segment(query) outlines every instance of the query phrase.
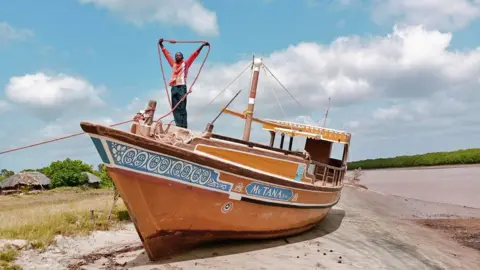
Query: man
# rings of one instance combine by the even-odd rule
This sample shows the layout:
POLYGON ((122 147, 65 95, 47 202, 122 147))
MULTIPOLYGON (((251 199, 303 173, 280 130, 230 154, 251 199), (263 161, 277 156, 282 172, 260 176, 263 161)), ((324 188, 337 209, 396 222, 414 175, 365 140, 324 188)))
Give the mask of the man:
MULTIPOLYGON (((172 68, 172 72, 169 84, 171 87, 171 93, 172 107, 174 107, 182 98, 187 92, 186 81, 189 69, 192 64, 201 51, 204 46, 209 46, 209 43, 207 42, 201 45, 197 50, 193 52, 191 56, 185 61, 181 52, 177 52, 175 55, 175 61, 171 56, 167 49, 163 46, 163 38, 159 40, 159 44, 168 62, 172 68)), ((175 122, 177 127, 187 128, 187 113, 186 109, 187 103, 187 98, 185 98, 178 106, 173 112, 175 122)))

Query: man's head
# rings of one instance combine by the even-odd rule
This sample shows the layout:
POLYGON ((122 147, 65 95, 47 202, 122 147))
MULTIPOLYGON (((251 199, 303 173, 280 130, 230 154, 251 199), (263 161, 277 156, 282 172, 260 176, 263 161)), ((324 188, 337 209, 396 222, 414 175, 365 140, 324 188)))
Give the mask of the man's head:
POLYGON ((183 59, 183 54, 181 52, 177 52, 175 55, 175 59, 177 63, 182 61, 183 59))

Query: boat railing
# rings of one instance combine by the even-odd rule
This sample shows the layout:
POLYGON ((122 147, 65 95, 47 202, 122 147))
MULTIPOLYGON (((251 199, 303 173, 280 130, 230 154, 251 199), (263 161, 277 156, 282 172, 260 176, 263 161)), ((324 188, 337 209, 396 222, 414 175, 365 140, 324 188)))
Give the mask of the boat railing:
POLYGON ((322 163, 315 161, 310 161, 314 166, 313 175, 314 173, 314 184, 318 186, 326 186, 335 187, 343 185, 343 179, 346 172, 346 166, 338 167, 322 163))

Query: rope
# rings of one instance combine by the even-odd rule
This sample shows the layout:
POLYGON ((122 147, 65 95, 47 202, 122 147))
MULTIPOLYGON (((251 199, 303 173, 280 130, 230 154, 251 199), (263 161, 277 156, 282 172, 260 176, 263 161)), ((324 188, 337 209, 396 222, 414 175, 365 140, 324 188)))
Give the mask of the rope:
POLYGON ((299 102, 298 101, 298 100, 293 97, 293 96, 287 89, 278 79, 270 70, 265 64, 263 65, 266 69, 272 76, 292 98, 293 99, 297 102, 297 104, 305 110, 307 109, 299 102))
MULTIPOLYGON (((12 152, 17 151, 28 148, 40 145, 49 143, 66 139, 81 135, 85 133, 86 132, 81 132, 77 133, 69 135, 62 137, 60 137, 53 139, 36 143, 29 145, 11 149, 9 150, 2 151, 1 150, 0 155, 12 152)), ((118 123, 110 125, 110 127, 112 127, 120 125, 134 121, 135 120, 127 120, 129 121, 125 121, 118 123)))
POLYGON ((237 80, 244 74, 247 69, 253 65, 253 63, 251 63, 233 80, 221 91, 208 103, 204 106, 200 108, 195 111, 194 115, 198 115, 202 113, 203 113, 204 109, 206 108, 217 98, 224 92, 237 80))
MULTIPOLYGON (((160 124, 162 119, 171 114, 183 101, 187 96, 189 94, 192 92, 192 89, 198 78, 209 55, 211 48, 210 44, 209 46, 208 44, 208 50, 196 76, 195 77, 187 92, 173 108, 168 112, 157 119, 157 124, 160 124)), ((162 75, 164 82, 165 88, 170 105, 171 108, 173 106, 172 105, 170 97, 168 93, 168 88, 163 67, 162 59, 160 50, 162 49, 158 43, 157 47, 158 47, 159 58, 161 69, 162 75)), ((204 41, 190 40, 185 41, 169 40, 163 40, 165 41, 173 44, 178 43, 208 43, 204 41)))
MULTIPOLYGON (((276 94, 275 89, 271 88, 270 90, 272 91, 274 95, 281 110, 283 114, 286 121, 288 120, 288 119, 284 110, 276 94)), ((266 69, 265 71, 265 66, 263 66, 264 70, 266 75, 268 76, 266 69)))

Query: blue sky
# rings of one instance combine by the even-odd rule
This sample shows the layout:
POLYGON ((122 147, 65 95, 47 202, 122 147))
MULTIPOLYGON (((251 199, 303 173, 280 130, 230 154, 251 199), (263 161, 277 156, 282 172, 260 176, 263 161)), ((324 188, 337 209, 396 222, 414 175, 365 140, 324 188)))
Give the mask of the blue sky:
MULTIPOLYGON (((289 120, 322 123, 328 97, 332 97, 332 107, 328 121, 328 127, 348 130, 353 133, 351 160, 475 147, 478 129, 480 72, 479 31, 480 2, 476 0, 421 1, 405 0, 349 0, 329 1, 247 0, 243 1, 183 0, 114 0, 26 1, 3 1, 0 5, 0 115, 0 151, 78 132, 80 120, 88 120, 109 124, 129 119, 152 97, 159 100, 161 110, 166 111, 166 99, 160 72, 156 46, 157 38, 207 40, 213 45, 210 57, 189 101, 190 127, 200 130, 238 88, 245 89, 233 106, 242 111, 246 103, 249 74, 245 76, 199 116, 195 112, 207 103, 241 71, 253 54, 264 57, 267 65, 305 107, 300 109, 267 74, 262 74, 260 83, 257 116, 282 119, 283 115, 271 93, 276 90, 289 120)), ((0 156, 0 167, 16 170, 41 167, 55 160, 69 157, 95 164, 100 162, 91 143, 84 136, 73 139, 7 154, 0 156)), ((217 131, 240 137, 244 122, 224 115, 217 124, 217 131)), ((188 55, 197 45, 166 45, 173 52, 179 50, 188 55)), ((257 127, 252 138, 261 141, 267 139, 266 134, 257 127)), ((192 79, 205 52, 204 51, 189 74, 192 79)))

